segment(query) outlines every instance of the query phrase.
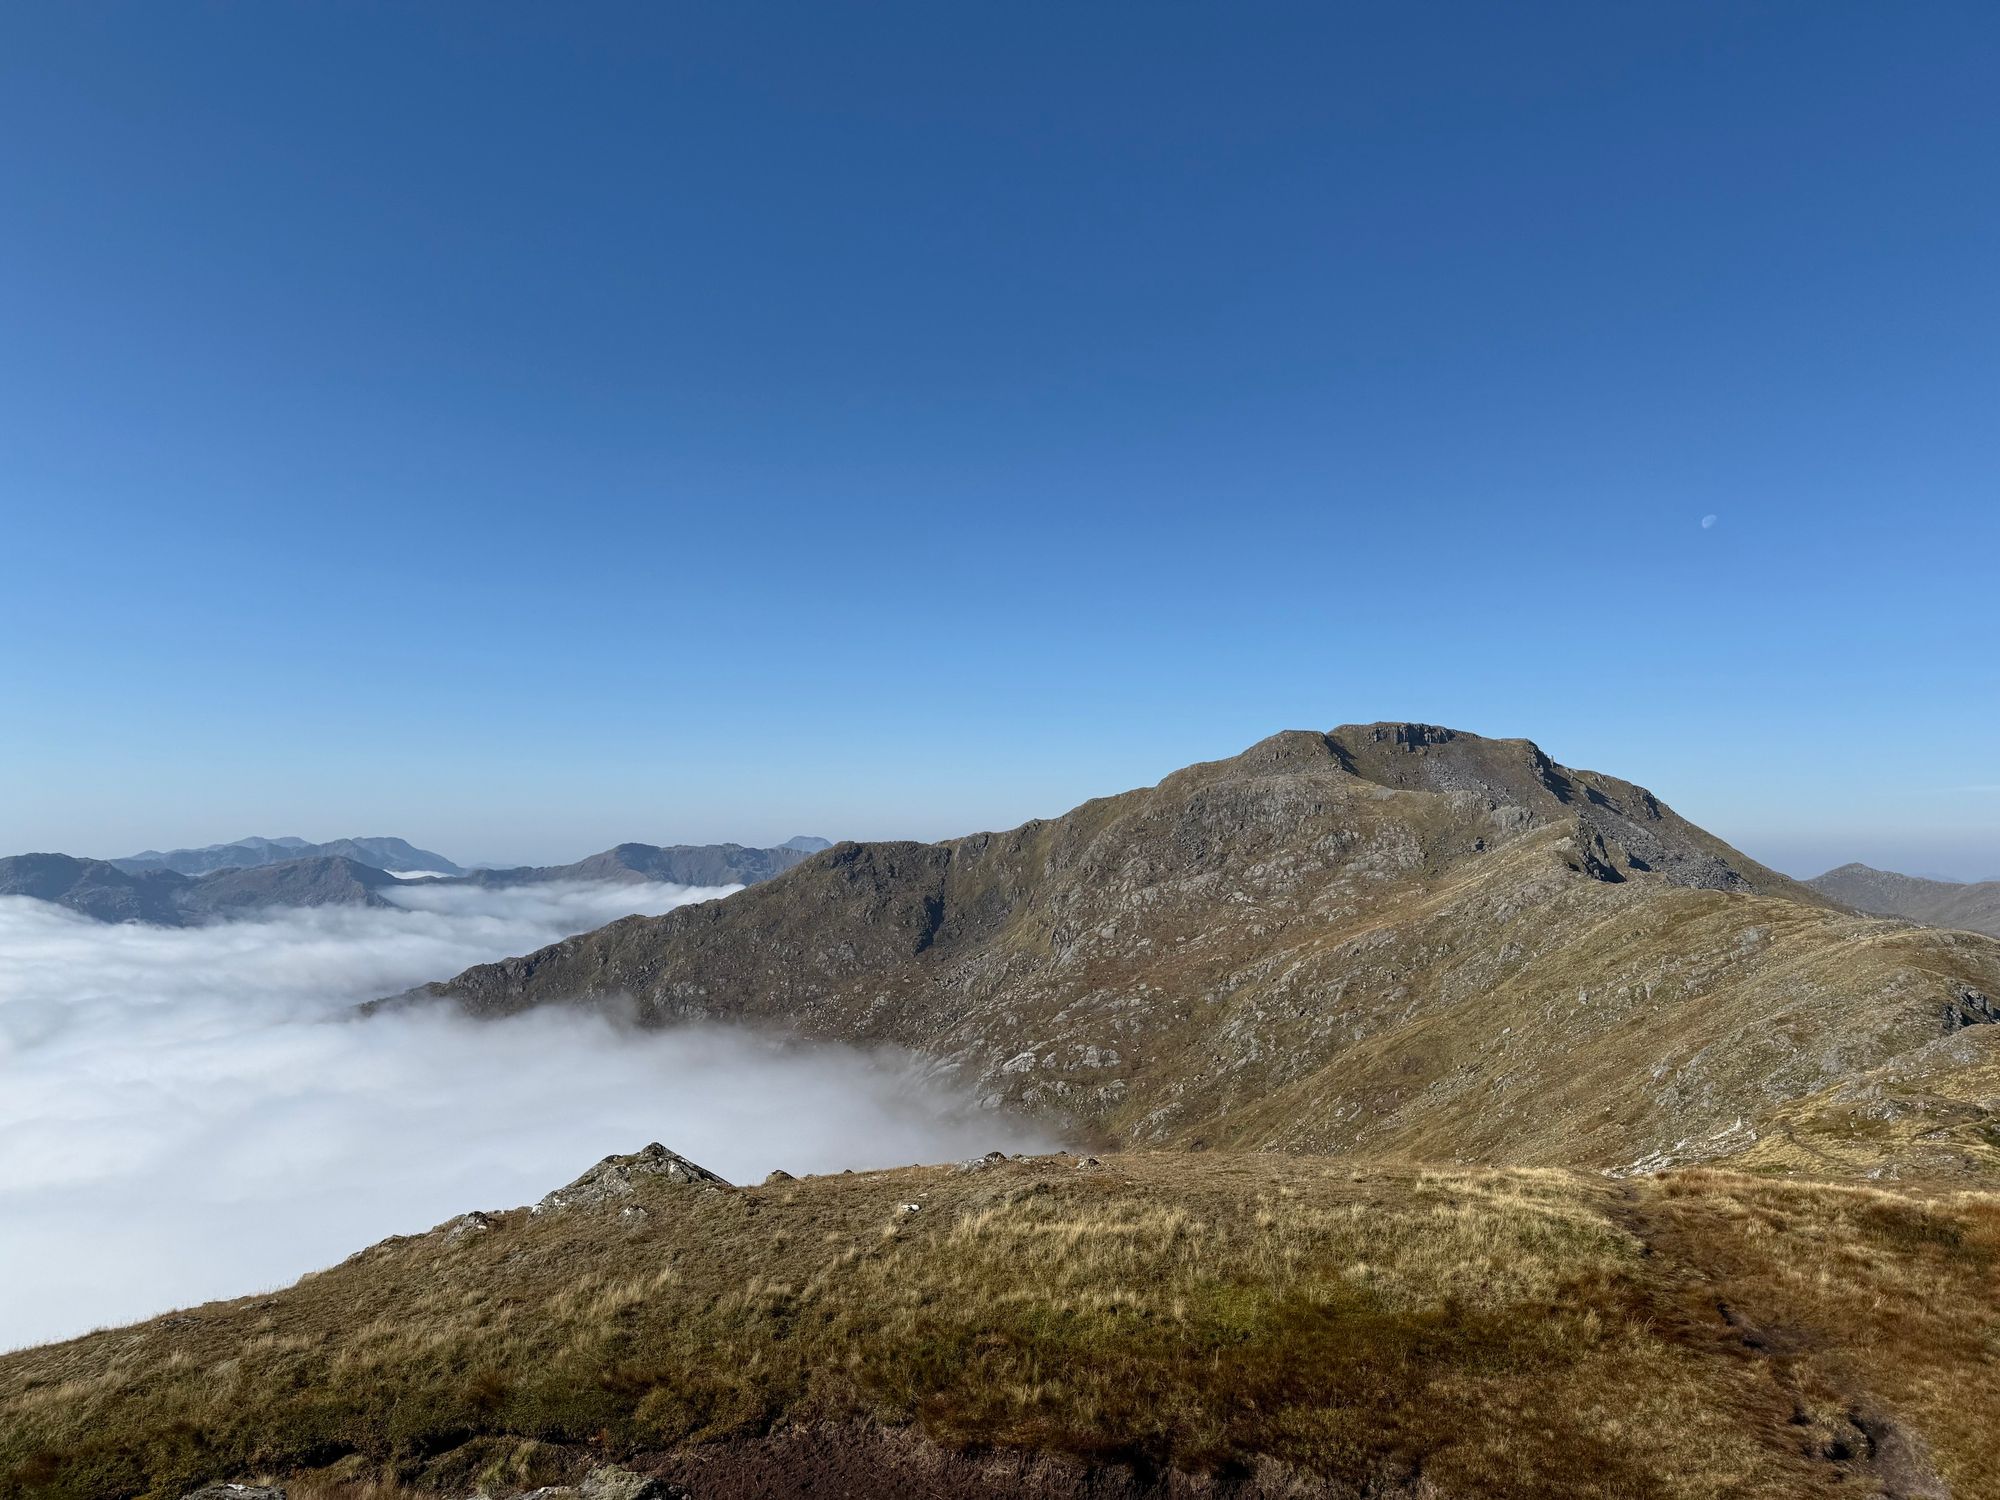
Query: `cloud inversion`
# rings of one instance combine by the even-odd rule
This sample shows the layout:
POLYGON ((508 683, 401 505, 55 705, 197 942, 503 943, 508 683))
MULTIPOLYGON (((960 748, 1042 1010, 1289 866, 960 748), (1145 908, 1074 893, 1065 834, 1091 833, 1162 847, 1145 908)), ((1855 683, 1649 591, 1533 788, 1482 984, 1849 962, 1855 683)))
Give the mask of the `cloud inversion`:
POLYGON ((354 1021, 353 1004, 636 912, 652 913, 722 893, 660 886, 565 885, 504 890, 421 886, 396 893, 405 910, 320 909, 195 929, 104 926, 27 898, 0 898, 0 1350, 284 1283, 391 1233, 418 1231, 464 1210, 528 1203, 604 1156, 659 1140, 734 1180, 755 1180, 775 1166, 808 1173, 1052 1146, 1045 1132, 965 1109, 908 1061, 838 1048, 792 1047, 716 1029, 642 1033, 587 1014, 543 1012, 476 1024, 440 1011, 410 1010, 354 1021))

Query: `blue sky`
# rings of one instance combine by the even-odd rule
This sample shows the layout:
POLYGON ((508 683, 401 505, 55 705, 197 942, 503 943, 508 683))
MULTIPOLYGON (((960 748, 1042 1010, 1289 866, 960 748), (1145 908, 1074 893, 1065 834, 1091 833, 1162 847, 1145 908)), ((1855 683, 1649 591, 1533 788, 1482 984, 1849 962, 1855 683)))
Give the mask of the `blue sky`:
POLYGON ((1652 6, 120 5, 8 7, 0 35, 0 846, 102 854, 260 833, 399 833, 464 859, 569 858, 618 839, 940 836, 1051 813, 1287 728, 1405 717, 1536 739, 1561 760, 1629 776, 1758 855, 1805 872, 1852 857, 1961 876, 2000 875, 2000 660, 1995 651, 2000 409, 1999 9, 1804 3, 1652 6))

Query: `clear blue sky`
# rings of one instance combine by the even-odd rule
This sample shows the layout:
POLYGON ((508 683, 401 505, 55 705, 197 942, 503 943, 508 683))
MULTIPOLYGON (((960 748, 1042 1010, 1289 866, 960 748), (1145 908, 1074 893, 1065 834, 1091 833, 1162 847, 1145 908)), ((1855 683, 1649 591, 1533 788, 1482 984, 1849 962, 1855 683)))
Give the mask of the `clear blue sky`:
POLYGON ((1990 5, 171 5, 149 4, 11 5, 0 18, 0 846, 104 854, 253 833, 399 833, 463 858, 568 858, 616 840, 944 835, 1050 813, 1289 728, 1395 716, 1536 738, 1561 760, 1630 776, 1759 855, 1803 871, 1853 857, 1960 875, 2000 875, 2000 193, 2000 9, 1990 5))

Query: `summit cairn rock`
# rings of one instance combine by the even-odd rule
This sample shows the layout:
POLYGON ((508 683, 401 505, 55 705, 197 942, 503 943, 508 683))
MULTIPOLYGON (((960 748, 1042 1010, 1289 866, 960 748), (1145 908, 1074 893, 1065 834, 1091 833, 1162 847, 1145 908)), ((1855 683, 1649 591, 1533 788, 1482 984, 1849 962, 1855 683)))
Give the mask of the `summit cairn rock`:
POLYGON ((609 1156, 567 1186, 547 1194, 531 1210, 537 1214, 573 1208, 601 1208, 632 1197, 636 1193, 635 1182, 646 1177, 662 1178, 671 1183, 729 1187, 727 1180, 657 1143, 651 1143, 637 1153, 609 1156))

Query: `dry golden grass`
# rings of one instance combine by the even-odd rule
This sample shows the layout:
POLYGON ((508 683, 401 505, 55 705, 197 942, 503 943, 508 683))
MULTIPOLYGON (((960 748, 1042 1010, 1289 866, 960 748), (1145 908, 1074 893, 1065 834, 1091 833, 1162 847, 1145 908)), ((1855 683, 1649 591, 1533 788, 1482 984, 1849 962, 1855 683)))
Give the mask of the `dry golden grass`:
POLYGON ((1424 1480, 1440 1495, 1680 1497, 1898 1493, 2000 1494, 2000 1442, 1991 1423, 2000 1199, 1780 1182, 1700 1171, 1623 1184, 1558 1170, 1372 1169, 1326 1158, 1160 1154, 1080 1168, 1059 1157, 968 1172, 917 1168, 730 1191, 647 1183, 641 1221, 588 1210, 502 1216, 497 1228, 448 1245, 441 1233, 388 1242, 291 1289, 0 1359, 0 1492, 69 1497, 175 1496, 202 1479, 289 1473, 309 1500, 389 1500, 404 1487, 508 1494, 608 1457, 749 1438, 790 1422, 911 1423, 947 1446, 1015 1446, 1098 1461, 1228 1474, 1265 1460, 1360 1491, 1424 1480))

